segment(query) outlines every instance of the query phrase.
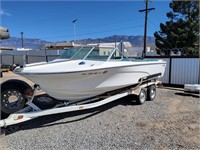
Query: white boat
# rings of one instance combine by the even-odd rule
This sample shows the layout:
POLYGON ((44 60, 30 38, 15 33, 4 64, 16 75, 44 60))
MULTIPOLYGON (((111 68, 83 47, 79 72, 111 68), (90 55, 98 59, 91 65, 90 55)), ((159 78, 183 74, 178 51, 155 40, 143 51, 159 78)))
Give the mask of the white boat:
POLYGON ((119 51, 115 49, 108 55, 99 51, 99 49, 94 48, 82 48, 75 53, 70 60, 55 61, 32 64, 28 64, 23 66, 17 67, 14 72, 30 80, 39 85, 42 90, 46 92, 50 96, 59 100, 67 100, 71 101, 78 100, 82 100, 99 95, 106 93, 106 92, 115 90, 137 84, 143 79, 150 77, 162 77, 164 73, 166 65, 166 62, 162 60, 131 60, 125 56, 119 51))

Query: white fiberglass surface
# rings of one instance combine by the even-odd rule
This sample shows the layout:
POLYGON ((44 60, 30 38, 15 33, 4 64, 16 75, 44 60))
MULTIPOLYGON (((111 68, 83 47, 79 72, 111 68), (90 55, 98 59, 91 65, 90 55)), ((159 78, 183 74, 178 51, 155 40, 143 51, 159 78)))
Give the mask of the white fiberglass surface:
POLYGON ((96 70, 108 68, 128 66, 134 66, 141 65, 158 63, 158 61, 146 62, 147 61, 141 62, 123 61, 112 60, 110 61, 104 61, 86 60, 72 60, 68 61, 64 61, 53 63, 48 63, 48 65, 45 64, 29 66, 22 69, 20 68, 14 71, 17 73, 20 72, 20 74, 27 73, 59 73, 76 72, 83 71, 96 70))
MULTIPOLYGON (((86 61, 80 60, 72 60, 70 61, 65 61, 53 63, 44 64, 31 66, 26 67, 22 69, 20 68, 18 68, 21 73, 54 73, 70 72, 86 70, 91 70, 105 62, 101 61, 90 61, 84 60, 86 61)), ((15 70, 16 74, 18 71, 19 70, 15 70)))
MULTIPOLYGON (((24 75, 32 81, 40 85, 41 89, 48 93, 51 96, 57 99, 62 100, 77 100, 86 98, 101 94, 110 91, 131 85, 136 84, 140 78, 153 74, 160 73, 164 74, 164 66, 160 64, 149 64, 151 65, 134 66, 114 67, 106 68, 99 70, 92 70, 84 72, 73 72, 65 74, 56 74, 48 75, 50 74, 40 75, 24 75)), ((118 62, 104 62, 101 66, 107 65, 112 66, 111 64, 118 64, 118 62)), ((95 62, 101 62, 100 60, 95 62)), ((122 63, 128 63, 127 61, 122 63)), ((129 63, 134 63, 133 61, 129 63)))

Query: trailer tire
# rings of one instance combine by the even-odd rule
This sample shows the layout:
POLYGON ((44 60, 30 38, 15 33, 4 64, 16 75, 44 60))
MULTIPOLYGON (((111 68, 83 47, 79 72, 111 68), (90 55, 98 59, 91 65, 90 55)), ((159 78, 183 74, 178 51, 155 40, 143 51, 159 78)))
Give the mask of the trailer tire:
POLYGON ((152 101, 155 99, 156 95, 156 86, 154 85, 152 85, 148 87, 147 92, 147 100, 152 101))
POLYGON ((1 117, 4 118, 6 117, 10 114, 14 113, 19 110, 23 108, 24 108, 25 104, 27 101, 25 95, 29 95, 31 93, 28 93, 29 89, 32 90, 31 86, 29 85, 25 82, 20 80, 15 79, 11 79, 6 81, 2 83, 1 84, 1 117))
POLYGON ((7 87, 9 88, 3 90, 1 96, 1 111, 3 115, 8 115, 12 113, 14 113, 19 110, 23 108, 25 104, 26 101, 22 91, 20 90, 22 89, 19 89, 15 88, 15 89, 11 87, 7 87))
POLYGON ((147 98, 147 94, 145 89, 143 88, 142 88, 139 94, 136 98, 136 103, 140 105, 145 103, 145 102, 147 98))

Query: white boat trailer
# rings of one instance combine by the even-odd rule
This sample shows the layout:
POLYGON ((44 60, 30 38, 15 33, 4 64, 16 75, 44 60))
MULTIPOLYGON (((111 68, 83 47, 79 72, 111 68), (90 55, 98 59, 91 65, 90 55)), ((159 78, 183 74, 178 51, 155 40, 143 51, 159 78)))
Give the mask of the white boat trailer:
POLYGON ((150 96, 150 100, 154 99, 156 94, 156 90, 157 85, 161 84, 161 82, 156 80, 152 80, 154 81, 149 81, 144 83, 140 83, 136 86, 132 88, 124 90, 123 92, 119 92, 115 94, 110 96, 108 95, 102 99, 99 98, 103 98, 101 97, 97 97, 93 99, 87 100, 85 100, 83 104, 78 103, 71 105, 70 106, 67 102, 63 102, 58 104, 52 108, 43 110, 39 108, 36 104, 33 103, 34 96, 38 88, 36 87, 34 90, 34 95, 30 97, 31 96, 27 97, 28 100, 26 104, 29 105, 24 108, 16 112, 17 113, 10 114, 8 118, 1 120, 0 121, 0 127, 5 127, 16 124, 20 123, 39 117, 53 114, 57 114, 62 113, 89 109, 98 107, 114 101, 129 95, 137 95, 139 104, 143 104, 146 100, 148 94, 148 90, 150 90, 149 92, 150 96), (97 101, 98 98, 99 100, 97 101), (87 103, 90 102, 92 103, 87 103))

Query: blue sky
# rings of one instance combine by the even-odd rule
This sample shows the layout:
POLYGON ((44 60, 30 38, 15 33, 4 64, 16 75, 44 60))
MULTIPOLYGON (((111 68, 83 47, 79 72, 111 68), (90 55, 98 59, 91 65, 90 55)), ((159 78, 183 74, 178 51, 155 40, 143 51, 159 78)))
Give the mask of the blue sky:
MULTIPOLYGON (((1 1, 1 11, 0 9, 1 24, 9 29, 12 37, 20 37, 20 32, 24 32, 24 38, 37 38, 49 41, 68 41, 73 40, 74 31, 74 27, 72 22, 74 19, 78 19, 76 23, 76 39, 95 38, 99 38, 114 35, 144 35, 144 14, 137 11, 145 8, 145 2, 141 0, 141 1, 72 1, 32 1, 28 2, 24 1, 1 1)), ((167 20, 166 13, 170 11, 169 5, 170 1, 151 1, 148 7, 155 7, 155 12, 154 10, 149 13, 148 30, 148 35, 152 36, 155 31, 159 30, 159 26, 160 22, 164 22, 167 20)))

